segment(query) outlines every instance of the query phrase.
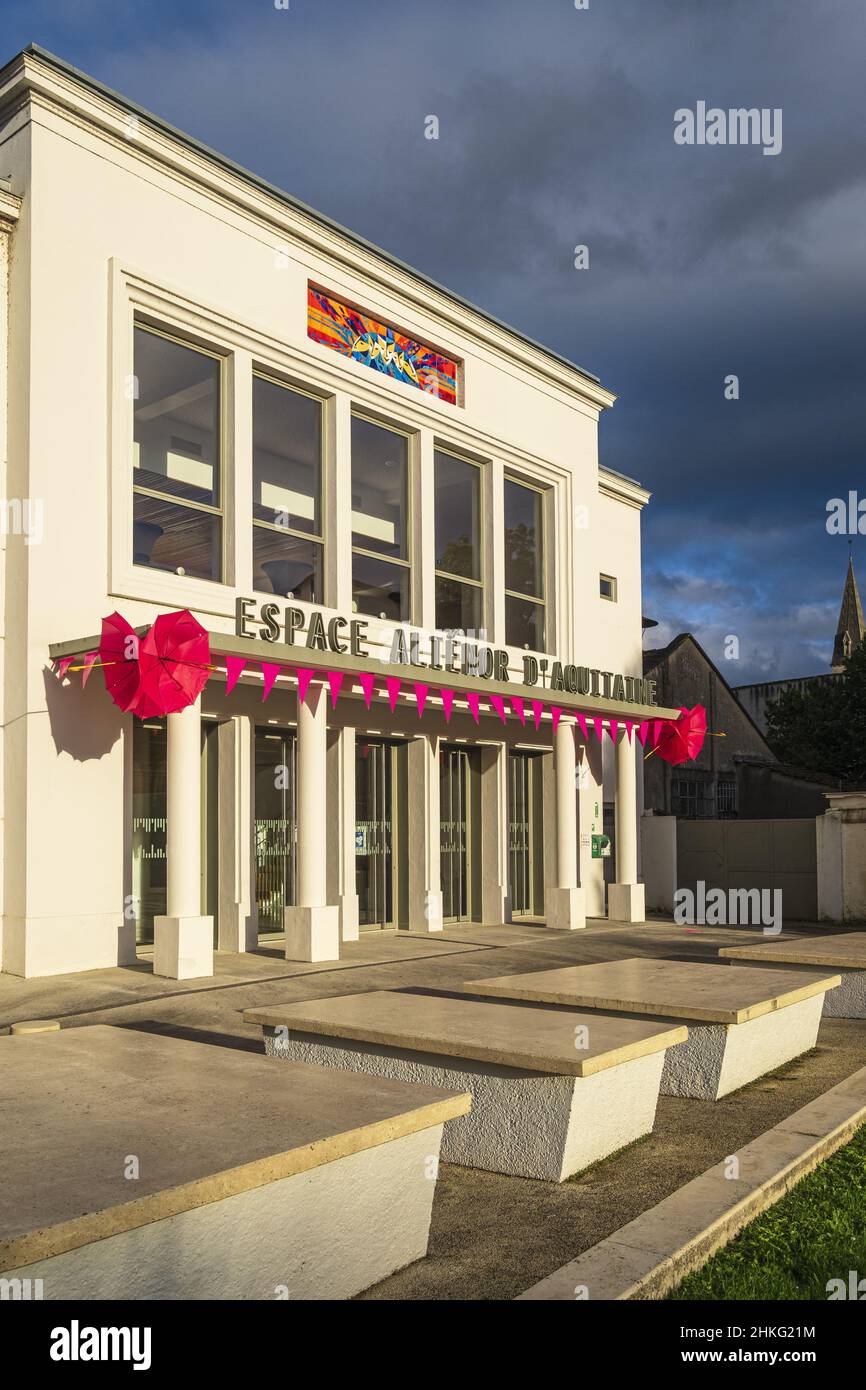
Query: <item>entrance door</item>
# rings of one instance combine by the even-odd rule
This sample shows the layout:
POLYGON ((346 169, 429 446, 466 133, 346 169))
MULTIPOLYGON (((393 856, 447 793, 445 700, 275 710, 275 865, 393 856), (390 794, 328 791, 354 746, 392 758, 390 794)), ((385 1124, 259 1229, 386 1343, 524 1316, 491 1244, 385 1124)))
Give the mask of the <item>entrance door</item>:
POLYGON ((508 757, 509 871, 512 916, 540 916, 543 912, 542 784, 542 763, 540 757, 526 752, 512 751, 508 757))
POLYGON ((255 832, 256 899, 258 905, 259 929, 262 933, 276 933, 284 931, 284 908, 296 902, 296 738, 294 732, 257 726, 255 732, 255 832))
POLYGON ((359 737, 356 742, 356 819, 355 842, 356 881, 359 903, 359 927, 362 931, 395 926, 395 859, 393 851, 394 783, 395 746, 389 742, 359 737))
POLYGON ((440 866, 444 919, 451 922, 470 921, 476 914, 478 897, 480 864, 475 849, 475 829, 478 818, 479 783, 474 750, 445 744, 440 747, 440 866))

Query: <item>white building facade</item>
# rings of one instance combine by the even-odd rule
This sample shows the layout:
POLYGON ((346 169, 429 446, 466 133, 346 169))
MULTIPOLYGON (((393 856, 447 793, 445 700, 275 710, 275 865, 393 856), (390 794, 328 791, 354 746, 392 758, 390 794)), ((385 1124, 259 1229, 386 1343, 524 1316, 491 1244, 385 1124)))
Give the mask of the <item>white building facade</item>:
POLYGON ((4 437, 2 970, 26 977, 124 964, 152 950, 155 971, 172 977, 210 974, 214 949, 237 952, 284 932, 288 958, 331 960, 364 930, 440 932, 447 923, 527 920, 576 929, 589 917, 644 918, 637 854, 639 723, 676 713, 658 708, 641 671, 640 514, 649 494, 598 464, 598 416, 615 398, 594 378, 35 48, 0 71, 0 273, 5 281, 0 426, 4 437), (213 671, 198 701, 180 714, 140 719, 115 707, 97 664, 81 681, 105 616, 116 610, 143 633, 159 614, 189 609, 209 633, 213 671), (616 872, 605 890, 604 800, 615 808, 616 872))

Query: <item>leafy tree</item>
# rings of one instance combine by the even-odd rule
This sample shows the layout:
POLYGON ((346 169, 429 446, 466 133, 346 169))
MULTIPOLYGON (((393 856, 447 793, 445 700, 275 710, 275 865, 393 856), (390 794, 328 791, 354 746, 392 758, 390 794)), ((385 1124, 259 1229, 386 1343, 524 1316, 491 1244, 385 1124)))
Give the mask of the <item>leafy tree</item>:
POLYGON ((778 699, 767 706, 768 740, 773 751, 782 761, 829 775, 859 786, 866 786, 866 642, 847 658, 843 675, 826 683, 814 683, 801 690, 792 689, 783 692, 778 699))

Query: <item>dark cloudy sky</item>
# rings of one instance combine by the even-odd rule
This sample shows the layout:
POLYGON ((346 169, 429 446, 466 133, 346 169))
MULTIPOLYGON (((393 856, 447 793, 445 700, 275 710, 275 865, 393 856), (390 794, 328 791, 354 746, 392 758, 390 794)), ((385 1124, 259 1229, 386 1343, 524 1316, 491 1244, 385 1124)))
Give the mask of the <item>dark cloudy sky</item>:
MULTIPOLYGON (((734 683, 827 670, 848 554, 847 539, 826 534, 826 501, 856 488, 866 498, 864 307, 866 303, 866 7, 861 0, 590 0, 586 11, 565 0, 297 0, 279 11, 272 0, 4 0, 0 21, 3 59, 34 40, 598 374, 621 398, 601 423, 601 459, 654 491, 644 518, 644 610, 661 620, 652 644, 690 628, 734 683), (783 149, 775 158, 754 147, 677 146, 673 112, 702 100, 710 106, 783 108, 783 149), (424 140, 424 120, 432 113, 441 121, 439 141, 424 140), (589 245, 590 269, 574 270, 574 245, 589 245), (740 638, 740 661, 723 660, 727 634, 740 638), (740 400, 723 399, 726 375, 739 376, 740 400)), ((853 544, 866 590, 866 538, 853 544)))

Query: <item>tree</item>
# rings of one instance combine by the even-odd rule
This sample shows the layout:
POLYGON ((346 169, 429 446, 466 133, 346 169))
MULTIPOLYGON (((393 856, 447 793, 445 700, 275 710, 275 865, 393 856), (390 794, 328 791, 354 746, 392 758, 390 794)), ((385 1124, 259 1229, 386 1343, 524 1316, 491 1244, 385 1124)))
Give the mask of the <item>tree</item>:
POLYGON ((825 683, 814 682, 802 690, 787 690, 767 706, 768 740, 774 753, 784 762, 833 776, 859 786, 866 786, 866 642, 847 658, 842 675, 825 683))

